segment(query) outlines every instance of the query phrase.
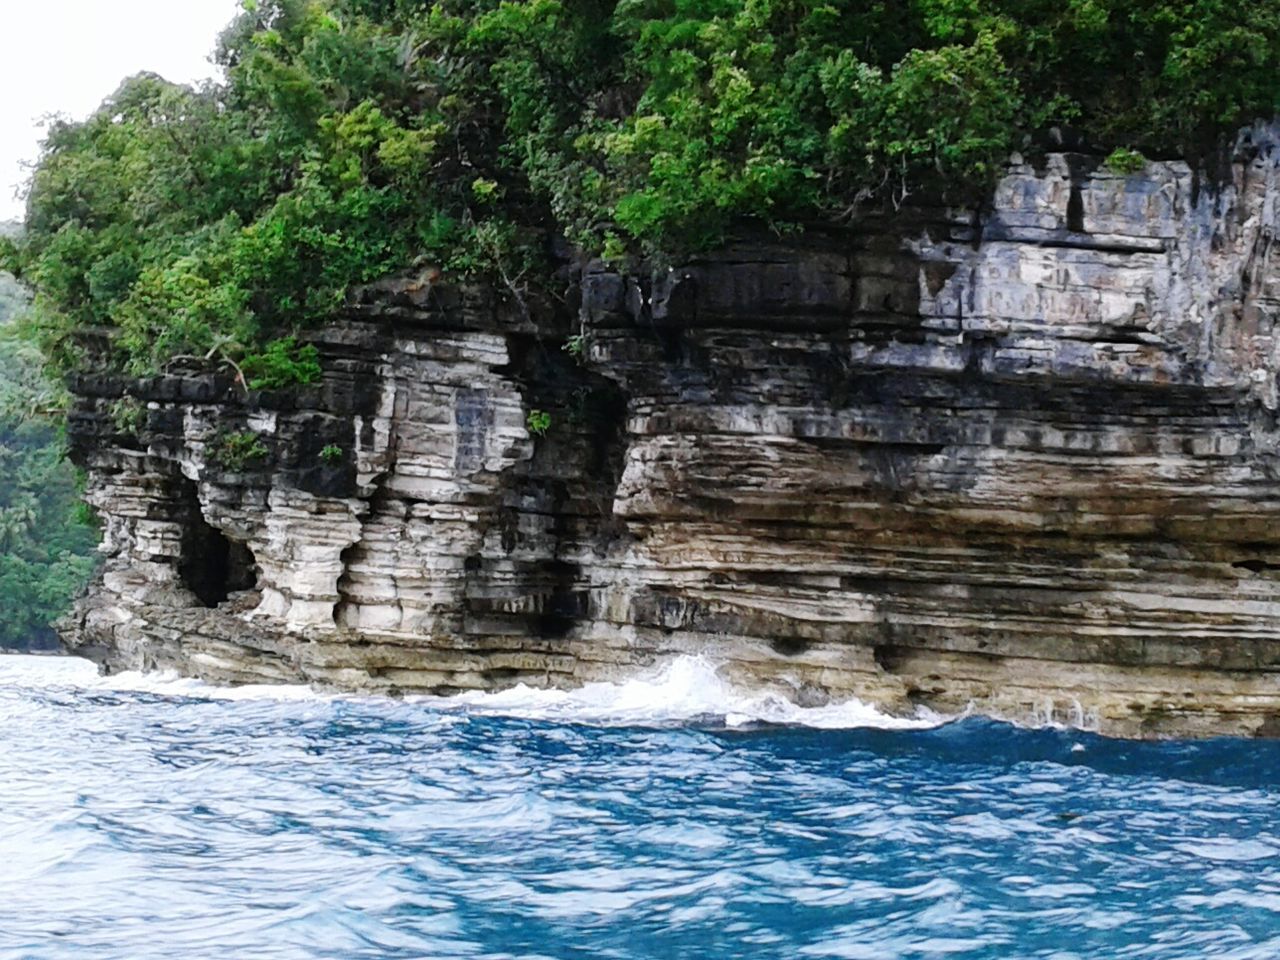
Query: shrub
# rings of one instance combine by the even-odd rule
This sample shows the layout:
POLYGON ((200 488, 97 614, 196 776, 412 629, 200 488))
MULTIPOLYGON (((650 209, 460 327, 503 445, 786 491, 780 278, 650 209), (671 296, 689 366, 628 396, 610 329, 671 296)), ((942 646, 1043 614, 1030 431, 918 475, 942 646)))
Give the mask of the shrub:
POLYGON ((1141 152, 1123 147, 1117 147, 1104 159, 1104 165, 1114 172, 1125 175, 1129 175, 1139 173, 1145 169, 1147 161, 1141 152))
POLYGON ((552 419, 551 414, 545 411, 537 409, 533 409, 528 414, 526 420, 526 425, 529 432, 534 435, 541 437, 546 435, 552 423, 552 419))
POLYGON ((146 409, 136 398, 127 396, 113 402, 108 411, 112 424, 119 433, 129 435, 137 435, 146 422, 146 409))
POLYGON ((334 465, 342 461, 344 454, 343 448, 335 444, 328 444, 320 451, 319 456, 322 461, 329 465, 334 465))
POLYGON ((281 389, 296 385, 307 385, 317 382, 323 373, 319 360, 317 348, 311 344, 299 345, 293 336, 270 341, 261 353, 251 354, 245 357, 241 364, 249 389, 281 389))
POLYGON ((237 432, 220 434, 213 440, 212 459, 221 466, 233 472, 241 472, 249 465, 266 459, 270 451, 261 438, 252 431, 237 432))

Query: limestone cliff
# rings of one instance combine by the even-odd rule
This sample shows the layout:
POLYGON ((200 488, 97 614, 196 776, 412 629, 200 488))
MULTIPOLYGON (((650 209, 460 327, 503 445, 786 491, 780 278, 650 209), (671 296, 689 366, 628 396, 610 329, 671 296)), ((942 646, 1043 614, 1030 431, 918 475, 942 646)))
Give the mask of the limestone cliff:
POLYGON ((362 291, 316 338, 326 371, 322 385, 293 393, 246 393, 228 378, 192 373, 133 383, 111 375, 79 377, 71 433, 76 458, 91 471, 89 498, 106 519, 105 569, 66 626, 67 643, 113 669, 170 668, 216 681, 305 680, 340 688, 442 692, 524 683, 565 685, 612 677, 684 652, 707 655, 739 681, 773 686, 805 703, 853 694, 900 711, 915 705, 1082 722, 1119 735, 1280 733, 1280 427, 1277 423, 1280 157, 1270 130, 1243 139, 1229 182, 1204 187, 1183 163, 1151 163, 1142 175, 1116 176, 1087 156, 1051 155, 1038 167, 1015 162, 982 215, 916 210, 839 232, 748 242, 655 276, 625 277, 597 263, 564 268, 565 306, 527 306, 492 290, 388 282, 362 291), (255 434, 267 452, 244 460, 227 456, 228 437, 255 434), (126 393, 145 405, 145 418, 121 430, 117 410, 126 393), (532 411, 551 415, 544 435, 530 433, 532 411))

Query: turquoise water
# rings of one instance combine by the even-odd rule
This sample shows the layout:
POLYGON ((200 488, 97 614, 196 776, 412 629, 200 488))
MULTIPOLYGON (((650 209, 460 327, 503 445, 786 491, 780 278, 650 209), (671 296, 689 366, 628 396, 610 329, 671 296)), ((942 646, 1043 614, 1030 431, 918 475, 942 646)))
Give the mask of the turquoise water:
MULTIPOLYGON (((697 692, 727 696, 701 673, 574 699, 532 694, 465 705, 292 697, 271 690, 223 700, 183 683, 120 690, 91 679, 76 661, 0 658, 0 957, 7 958, 818 958, 1280 958, 1280 746, 1262 742, 1127 744, 1065 730, 1028 731, 978 719, 900 729, 764 727, 746 722, 773 707, 736 703, 726 722, 697 692)), ((792 716, 792 721, 888 723, 863 709, 792 716)))

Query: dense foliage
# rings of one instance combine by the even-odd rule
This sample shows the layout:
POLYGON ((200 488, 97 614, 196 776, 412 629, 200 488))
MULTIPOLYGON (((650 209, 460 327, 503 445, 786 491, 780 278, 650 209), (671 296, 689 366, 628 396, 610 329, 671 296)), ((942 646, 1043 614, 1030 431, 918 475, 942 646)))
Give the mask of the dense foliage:
POLYGON ((18 286, 0 274, 0 648, 22 650, 48 647, 55 641, 49 624, 65 612, 71 599, 92 570, 96 534, 79 503, 76 472, 63 458, 60 437, 48 422, 34 415, 51 399, 52 391, 41 375, 41 358, 33 346, 13 336, 10 319, 24 305, 18 286))
POLYGON ((334 309, 348 287, 413 263, 452 274, 489 273, 519 300, 555 234, 610 256, 673 256, 718 242, 735 223, 751 219, 781 229, 855 214, 868 203, 900 202, 912 192, 967 203, 981 197, 1011 149, 1033 150, 1050 127, 1071 127, 1133 167, 1146 154, 1180 154, 1202 160, 1251 119, 1274 115, 1280 90, 1280 6, 1212 0, 521 0, 247 0, 217 50, 226 82, 190 90, 145 74, 127 81, 88 122, 55 124, 31 186, 27 240, 8 257, 34 289, 46 346, 57 360, 74 363, 75 330, 88 324, 116 327, 121 358, 142 373, 181 355, 289 367, 254 354, 334 309))

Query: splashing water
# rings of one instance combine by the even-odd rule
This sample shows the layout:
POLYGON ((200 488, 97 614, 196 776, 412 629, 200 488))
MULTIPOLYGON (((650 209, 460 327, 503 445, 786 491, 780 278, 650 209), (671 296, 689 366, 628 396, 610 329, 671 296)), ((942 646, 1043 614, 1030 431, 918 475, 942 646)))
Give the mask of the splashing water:
POLYGON ((455 705, 476 713, 573 722, 624 724, 654 724, 719 719, 727 726, 738 727, 754 723, 787 724, 825 728, 873 727, 902 728, 936 726, 943 718, 924 712, 916 719, 895 718, 856 700, 810 708, 800 707, 776 694, 741 691, 720 678, 714 665, 699 657, 680 657, 649 676, 643 676, 620 683, 593 683, 572 691, 538 690, 521 685, 505 692, 464 694, 448 699, 435 698, 428 701, 445 710, 455 705))
POLYGON ((98 677, 74 660, 0 657, 0 958, 669 958, 1142 958, 1269 960, 1280 955, 1280 827, 1276 805, 1280 745, 1256 742, 1127 744, 1068 729, 1023 730, 987 721, 894 720, 856 703, 806 710, 728 687, 701 661, 677 662, 657 677, 563 693, 532 691, 410 702, 317 696, 295 687, 218 691, 188 681, 98 677))

